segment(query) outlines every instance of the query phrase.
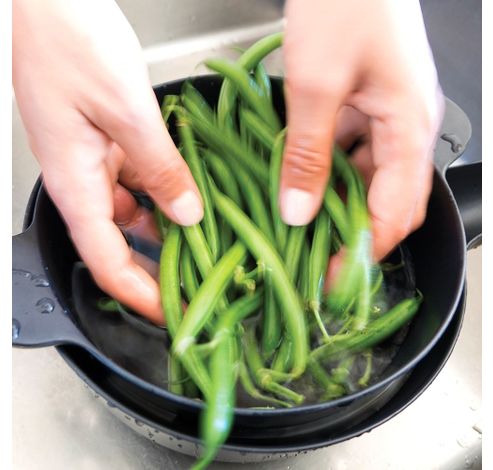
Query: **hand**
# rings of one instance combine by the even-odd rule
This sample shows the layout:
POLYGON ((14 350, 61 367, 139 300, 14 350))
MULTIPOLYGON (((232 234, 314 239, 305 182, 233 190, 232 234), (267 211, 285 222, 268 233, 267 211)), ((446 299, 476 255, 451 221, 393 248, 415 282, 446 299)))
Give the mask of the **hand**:
POLYGON ((146 190, 171 220, 183 225, 191 225, 199 222, 203 215, 201 199, 190 172, 173 143, 164 125, 150 83, 138 40, 121 12, 112 0, 15 0, 13 6, 13 79, 17 103, 28 134, 31 147, 41 166, 45 185, 66 223, 76 247, 100 287, 110 295, 157 323, 163 323, 158 284, 135 260, 117 224, 125 226, 146 225, 150 219, 137 205, 126 188, 146 190))
POLYGON ((350 0, 342 2, 335 0, 289 0, 286 9, 287 25, 284 44, 286 80, 288 132, 282 169, 280 201, 282 218, 290 225, 302 225, 311 221, 319 209, 330 172, 331 150, 335 140, 344 148, 349 148, 358 138, 365 136, 364 144, 355 151, 353 161, 363 172, 369 186, 368 205, 373 229, 374 259, 380 260, 411 232, 423 224, 432 183, 432 151, 443 113, 443 100, 418 1, 393 2, 388 0, 350 0))

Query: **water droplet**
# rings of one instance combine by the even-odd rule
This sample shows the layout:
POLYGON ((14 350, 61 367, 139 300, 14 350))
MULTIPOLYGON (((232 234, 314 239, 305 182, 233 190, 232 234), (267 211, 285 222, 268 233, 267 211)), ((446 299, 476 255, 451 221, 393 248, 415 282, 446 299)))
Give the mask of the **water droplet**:
POLYGON ((40 287, 49 287, 49 281, 43 276, 39 275, 35 275, 32 277, 32 281, 33 281, 35 286, 40 287))
POLYGON ((140 427, 142 427, 144 424, 141 420, 137 419, 135 419, 135 424, 140 427))
POLYGON ((31 274, 30 272, 25 270, 19 269, 17 269, 13 268, 12 270, 13 274, 26 278, 30 278, 31 274))
POLYGON ((36 306, 39 312, 43 314, 47 314, 52 312, 54 310, 55 306, 53 300, 49 298, 45 297, 46 298, 42 298, 36 302, 36 306))
POLYGON ((17 339, 19 335, 21 326, 19 321, 17 319, 13 319, 12 322, 12 339, 17 339))

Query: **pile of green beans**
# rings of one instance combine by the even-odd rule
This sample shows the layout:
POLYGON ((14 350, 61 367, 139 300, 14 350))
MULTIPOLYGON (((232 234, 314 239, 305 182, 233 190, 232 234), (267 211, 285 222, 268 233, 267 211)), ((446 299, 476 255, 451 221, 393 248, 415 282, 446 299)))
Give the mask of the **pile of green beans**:
POLYGON ((318 400, 330 400, 355 391, 348 384, 357 358, 367 362, 359 374, 358 387, 368 386, 372 370, 372 347, 392 335, 410 320, 419 307, 421 297, 406 298, 384 313, 373 307, 375 298, 384 292, 382 269, 372 262, 370 229, 365 189, 360 176, 340 149, 334 148, 332 175, 325 194, 324 203, 315 220, 307 226, 289 227, 281 221, 278 204, 280 172, 286 131, 272 103, 271 83, 261 61, 282 43, 283 34, 274 34, 261 40, 245 51, 235 63, 220 59, 207 60, 205 64, 224 78, 218 101, 213 108, 189 81, 184 85, 180 96, 166 96, 162 104, 163 120, 175 119, 180 150, 196 181, 205 206, 203 222, 191 227, 178 227, 156 209, 156 222, 163 239, 160 267, 160 284, 163 308, 171 341, 168 364, 169 391, 204 401, 206 406, 201 418, 201 433, 205 452, 194 468, 206 468, 231 432, 237 385, 260 404, 270 407, 292 407, 307 401, 298 384, 307 381, 318 390, 318 400), (345 254, 340 272, 328 296, 324 288, 329 258, 342 248, 345 254), (346 195, 344 199, 339 195, 342 186, 346 195))

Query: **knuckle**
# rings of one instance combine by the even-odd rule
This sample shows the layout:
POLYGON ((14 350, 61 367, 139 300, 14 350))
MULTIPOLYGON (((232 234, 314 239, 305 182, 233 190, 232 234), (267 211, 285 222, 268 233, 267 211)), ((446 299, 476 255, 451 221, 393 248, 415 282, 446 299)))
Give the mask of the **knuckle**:
POLYGON ((290 146, 286 153, 284 161, 286 169, 294 176, 305 179, 319 178, 327 173, 328 169, 328 156, 319 150, 302 142, 296 142, 290 146))
POLYGON ((139 134, 145 132, 147 117, 145 111, 138 105, 133 105, 129 102, 119 106, 118 112, 114 112, 112 120, 117 128, 129 131, 130 132, 139 134))
POLYGON ((183 163, 177 157, 160 162, 160 165, 147 171, 142 173, 141 177, 147 190, 153 192, 162 191, 164 187, 173 187, 179 184, 180 181, 184 178, 183 163))
POLYGON ((340 74, 335 74, 325 75, 323 79, 320 78, 320 74, 316 74, 307 72, 298 67, 295 72, 294 70, 290 76, 286 77, 286 84, 288 92, 291 96, 305 96, 317 98, 322 97, 331 97, 340 95, 342 91, 346 89, 348 81, 344 75, 340 74))
POLYGON ((133 132, 143 133, 149 126, 149 116, 151 115, 149 105, 149 99, 145 93, 139 93, 124 86, 117 87, 113 86, 105 91, 107 98, 103 104, 105 116, 108 121, 115 129, 133 132))

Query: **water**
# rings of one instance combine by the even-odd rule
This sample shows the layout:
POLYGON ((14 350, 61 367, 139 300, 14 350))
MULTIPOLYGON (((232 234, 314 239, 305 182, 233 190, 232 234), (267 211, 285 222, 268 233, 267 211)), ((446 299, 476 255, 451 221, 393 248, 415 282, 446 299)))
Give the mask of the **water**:
MULTIPOLYGON (((94 344, 115 362, 144 380, 167 389, 167 357, 169 344, 162 335, 151 335, 139 326, 133 324, 128 318, 117 313, 102 315, 96 305, 96 301, 102 294, 95 286, 85 267, 76 271, 73 278, 74 282, 73 286, 74 300, 79 321, 83 330, 94 344)), ((404 248, 401 254, 397 253, 391 262, 398 264, 403 256, 406 261, 405 268, 385 274, 384 293, 375 299, 375 304, 382 314, 402 299, 414 295, 415 281, 410 257, 404 248)), ((367 386, 378 382, 384 375, 405 336, 405 328, 390 340, 386 341, 380 346, 373 348, 371 374, 367 386)), ((319 385, 315 383, 309 374, 305 374, 302 378, 289 384, 290 388, 306 396, 305 404, 319 402, 322 397, 319 385)), ((363 354, 357 354, 344 382, 347 394, 361 390, 362 386, 358 382, 366 370, 367 360, 363 354)), ((237 407, 266 406, 265 402, 252 399, 243 390, 240 384, 237 389, 237 407)), ((54 304, 49 298, 43 298, 36 304, 40 311, 46 313, 53 310, 54 304)), ((328 373, 340 364, 336 361, 324 365, 328 373)), ((320 338, 315 335, 312 339, 312 347, 316 347, 320 342, 320 338)), ((334 333, 338 323, 331 323, 328 328, 334 333)))
POLYGON ((43 314, 47 314, 51 313, 54 309, 55 308, 55 304, 53 300, 49 298, 45 297, 40 299, 35 304, 38 311, 43 314))
POLYGON ((21 325, 19 321, 17 319, 13 319, 12 322, 12 339, 14 340, 18 338, 20 333, 21 325))

